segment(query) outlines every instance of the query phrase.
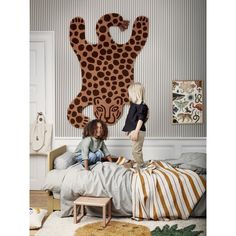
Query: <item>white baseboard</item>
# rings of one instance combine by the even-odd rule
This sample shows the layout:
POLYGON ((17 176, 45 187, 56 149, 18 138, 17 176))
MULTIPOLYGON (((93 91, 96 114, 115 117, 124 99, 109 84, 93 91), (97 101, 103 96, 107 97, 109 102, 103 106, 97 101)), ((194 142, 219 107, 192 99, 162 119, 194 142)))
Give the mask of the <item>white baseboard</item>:
MULTIPOLYGON (((187 138, 175 138, 177 137, 169 138, 155 138, 145 138, 143 149, 144 161, 152 159, 156 160, 175 159, 179 157, 181 153, 188 152, 202 152, 206 153, 206 137, 194 138, 193 137, 187 138)), ((124 156, 132 160, 131 147, 131 141, 127 138, 117 138, 113 137, 105 141, 108 148, 112 155, 119 156, 124 156)), ((72 138, 56 137, 54 140, 53 149, 63 145, 67 145, 69 151, 74 151, 76 147, 81 140, 81 138, 75 139, 77 138, 72 138)))

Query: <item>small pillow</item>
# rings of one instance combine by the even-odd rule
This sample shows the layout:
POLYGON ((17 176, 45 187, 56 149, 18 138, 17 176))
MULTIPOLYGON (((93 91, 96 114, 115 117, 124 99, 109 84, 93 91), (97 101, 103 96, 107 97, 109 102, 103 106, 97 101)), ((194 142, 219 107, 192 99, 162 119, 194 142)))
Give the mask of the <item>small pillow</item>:
POLYGON ((74 153, 68 151, 64 153, 58 157, 54 160, 54 169, 59 169, 57 170, 66 169, 70 166, 76 163, 76 161, 74 157, 74 153))
POLYGON ((29 210, 30 218, 30 229, 37 229, 41 227, 42 225, 43 218, 46 216, 47 212, 47 210, 39 208, 31 208, 30 206, 29 210))
POLYGON ((198 174, 206 174, 206 153, 194 152, 189 152, 187 153, 182 153, 179 159, 176 160, 171 163, 172 164, 177 166, 180 168, 185 169, 189 169, 196 172, 198 174))

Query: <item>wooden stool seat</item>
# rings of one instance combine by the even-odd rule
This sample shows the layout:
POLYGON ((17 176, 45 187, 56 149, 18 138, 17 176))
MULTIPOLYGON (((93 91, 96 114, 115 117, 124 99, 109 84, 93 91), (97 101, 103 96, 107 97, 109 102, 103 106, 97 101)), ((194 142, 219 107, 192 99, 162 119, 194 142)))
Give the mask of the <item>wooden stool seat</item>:
POLYGON ((74 201, 74 222, 75 224, 79 222, 85 214, 84 206, 93 206, 102 207, 103 209, 103 226, 106 227, 106 226, 109 222, 111 219, 111 199, 113 198, 105 197, 83 197, 81 196, 74 201), (106 223, 106 214, 107 204, 108 206, 108 218, 106 223), (81 206, 80 213, 77 217, 77 210, 79 206, 81 206))

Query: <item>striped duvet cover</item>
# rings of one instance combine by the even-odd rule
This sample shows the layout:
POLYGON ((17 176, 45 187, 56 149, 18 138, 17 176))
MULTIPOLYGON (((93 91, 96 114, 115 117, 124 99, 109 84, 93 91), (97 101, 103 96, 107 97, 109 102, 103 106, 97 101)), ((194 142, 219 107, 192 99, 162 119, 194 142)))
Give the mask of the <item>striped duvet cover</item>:
MULTIPOLYGON (((193 209, 205 191, 206 187, 206 182, 203 177, 190 170, 175 168, 166 162, 160 161, 150 161, 147 165, 147 167, 138 171, 131 168, 133 172, 132 181, 132 206, 133 218, 137 220, 146 219, 160 220, 171 219, 188 219, 193 209)), ((126 162, 124 160, 118 160, 119 164, 126 162)))

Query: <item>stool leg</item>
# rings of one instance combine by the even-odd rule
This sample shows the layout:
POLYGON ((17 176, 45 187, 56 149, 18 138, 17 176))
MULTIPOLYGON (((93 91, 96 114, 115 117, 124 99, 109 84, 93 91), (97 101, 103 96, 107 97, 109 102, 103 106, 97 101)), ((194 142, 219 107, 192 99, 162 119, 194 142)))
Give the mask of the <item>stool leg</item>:
POLYGON ((85 205, 81 205, 81 213, 83 217, 85 212, 84 206, 85 205))
POLYGON ((86 206, 82 205, 80 207, 80 214, 77 219, 77 222, 81 222, 80 221, 83 217, 85 215, 85 211, 84 207, 86 206))
POLYGON ((106 206, 107 205, 103 206, 103 226, 106 227, 106 206))
POLYGON ((77 206, 78 205, 74 204, 74 224, 78 223, 77 222, 77 206))
POLYGON ((111 199, 108 204, 108 222, 106 223, 109 223, 111 219, 111 199))
POLYGON ((76 224, 77 223, 82 219, 85 214, 84 205, 81 205, 80 208, 80 212, 78 216, 77 215, 77 211, 78 205, 75 204, 74 207, 74 223, 76 224))

